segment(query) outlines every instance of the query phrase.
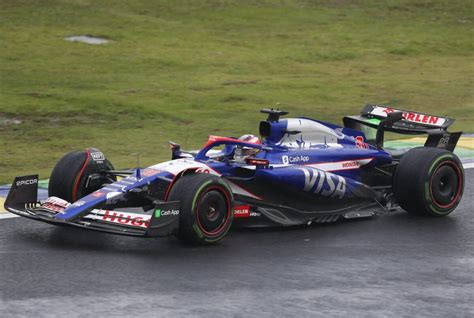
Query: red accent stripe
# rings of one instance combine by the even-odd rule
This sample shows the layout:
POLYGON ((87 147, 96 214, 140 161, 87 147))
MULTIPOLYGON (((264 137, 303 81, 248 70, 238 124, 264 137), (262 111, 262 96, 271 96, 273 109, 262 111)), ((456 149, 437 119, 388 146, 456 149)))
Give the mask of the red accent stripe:
POLYGON ((462 192, 462 183, 463 179, 462 174, 459 168, 455 162, 451 161, 447 161, 438 166, 437 168, 433 174, 430 180, 430 193, 433 200, 433 203, 438 207, 444 209, 448 209, 452 207, 457 201, 462 192), (456 195, 450 203, 446 205, 443 205, 436 201, 436 200, 432 193, 432 187, 433 179, 439 169, 445 165, 448 165, 454 168, 458 177, 458 187, 456 195))
MULTIPOLYGON (((179 176, 186 172, 186 171, 193 170, 195 171, 201 168, 202 167, 194 167, 192 168, 188 168, 183 170, 179 172, 175 175, 174 176, 172 181, 168 187, 166 192, 165 195, 164 200, 167 201, 168 199, 168 197, 172 187, 176 182, 179 176)), ((221 174, 207 165, 205 166, 211 171, 213 171, 216 175, 221 176, 221 174)), ((162 170, 172 174, 174 174, 166 170, 162 170)))
POLYGON ((219 235, 229 222, 232 211, 231 203, 230 202, 230 198, 227 192, 223 187, 217 185, 209 188, 203 193, 200 194, 199 197, 198 201, 196 205, 196 211, 194 211, 198 226, 202 232, 204 232, 206 235, 213 236, 219 235), (198 212, 202 197, 207 193, 215 189, 225 195, 226 199, 227 207, 227 212, 225 222, 216 229, 213 231, 209 232, 204 229, 199 219, 199 217, 198 212))
POLYGON ((175 175, 174 175, 173 179, 168 187, 164 197, 164 201, 168 201, 168 197, 172 187, 175 183, 179 174, 175 175))
POLYGON ((76 179, 73 189, 73 201, 74 203, 77 199, 77 191, 79 183, 79 182, 84 172, 86 166, 90 157, 90 154, 89 149, 86 149, 86 158, 81 170, 77 178, 76 179))

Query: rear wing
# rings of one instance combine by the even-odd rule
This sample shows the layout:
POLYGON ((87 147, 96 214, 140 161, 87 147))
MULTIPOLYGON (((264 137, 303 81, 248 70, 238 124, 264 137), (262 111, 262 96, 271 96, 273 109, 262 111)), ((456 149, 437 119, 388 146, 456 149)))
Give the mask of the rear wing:
POLYGON ((368 127, 377 130, 377 134, 373 136, 368 135, 367 142, 381 148, 383 147, 383 132, 388 131, 401 134, 412 135, 429 134, 424 146, 431 147, 436 147, 448 150, 453 151, 462 133, 462 132, 451 133, 447 131, 448 127, 452 125, 455 120, 447 117, 439 116, 416 112, 397 109, 387 106, 374 105, 370 104, 364 107, 359 116, 347 116, 342 119, 345 127, 361 131, 365 133, 368 127))

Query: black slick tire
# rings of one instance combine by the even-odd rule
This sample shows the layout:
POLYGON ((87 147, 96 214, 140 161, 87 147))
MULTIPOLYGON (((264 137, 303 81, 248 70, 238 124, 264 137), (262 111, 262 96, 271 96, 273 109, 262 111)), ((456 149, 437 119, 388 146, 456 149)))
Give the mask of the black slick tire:
MULTIPOLYGON (((76 151, 68 153, 59 160, 55 166, 50 176, 48 190, 48 195, 58 197, 72 203, 100 188, 100 186, 87 188, 85 187, 88 177, 92 174, 98 172, 98 168, 90 157, 89 150, 83 151, 76 151)), ((107 160, 104 161, 108 169, 113 169, 112 164, 107 160)))
POLYGON ((409 150, 401 159, 394 175, 393 184, 393 191, 396 199, 401 207, 408 212, 413 214, 433 216, 445 216, 453 212, 461 200, 464 187, 464 171, 461 163, 458 157, 454 154, 448 151, 442 149, 426 147, 420 147, 409 150))
POLYGON ((233 198, 232 193, 225 181, 218 177, 213 175, 201 173, 186 175, 177 180, 173 186, 168 197, 168 201, 180 201, 180 205, 179 228, 177 236, 181 239, 192 244, 208 245, 216 243, 223 239, 232 225, 233 217, 233 198))

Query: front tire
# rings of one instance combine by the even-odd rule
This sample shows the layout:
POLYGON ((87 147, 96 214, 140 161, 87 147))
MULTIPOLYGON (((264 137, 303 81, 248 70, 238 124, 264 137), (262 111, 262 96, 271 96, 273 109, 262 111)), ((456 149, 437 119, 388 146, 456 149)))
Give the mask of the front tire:
POLYGON ((103 154, 98 149, 90 148, 83 151, 73 151, 63 156, 57 163, 52 172, 49 180, 48 195, 58 197, 72 203, 89 194, 101 188, 104 183, 111 183, 106 177, 97 178, 94 183, 86 187, 86 183, 90 175, 98 173, 107 170, 114 170, 112 164, 106 159, 99 161, 93 159, 90 154, 99 153, 103 154))
POLYGON ((225 182, 220 178, 213 175, 202 173, 197 173, 183 176, 174 184, 168 197, 168 201, 180 201, 180 209, 178 237, 190 243, 204 245, 216 243, 223 239, 232 225, 233 217, 233 198, 232 193, 225 182))
POLYGON ((435 216, 446 216, 455 210, 461 200, 464 187, 464 171, 461 163, 458 157, 449 151, 436 148, 422 147, 418 147, 410 150, 402 157, 394 175, 393 186, 394 195, 401 207, 408 212, 413 214, 435 216))

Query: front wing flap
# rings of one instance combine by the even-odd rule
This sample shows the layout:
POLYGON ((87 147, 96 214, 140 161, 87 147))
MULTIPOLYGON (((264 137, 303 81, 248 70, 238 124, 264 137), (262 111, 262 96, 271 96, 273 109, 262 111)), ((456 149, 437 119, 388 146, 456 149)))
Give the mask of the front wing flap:
POLYGON ((72 220, 66 220, 55 216, 62 214, 60 209, 52 209, 41 204, 37 199, 37 185, 38 175, 16 177, 14 182, 5 202, 5 209, 10 212, 20 216, 56 225, 66 225, 115 234, 140 237, 159 237, 168 236, 176 233, 179 223, 179 201, 165 202, 156 202, 152 208, 145 211, 141 208, 122 208, 114 210, 106 210, 98 208, 93 208, 89 210, 87 214, 72 220))

